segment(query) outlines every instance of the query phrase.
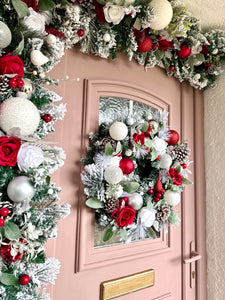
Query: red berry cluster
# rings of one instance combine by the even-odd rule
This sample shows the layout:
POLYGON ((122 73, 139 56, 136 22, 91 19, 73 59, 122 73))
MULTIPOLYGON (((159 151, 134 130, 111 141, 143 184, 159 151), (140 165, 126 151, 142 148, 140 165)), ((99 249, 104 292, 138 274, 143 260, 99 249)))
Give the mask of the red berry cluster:
POLYGON ((16 77, 11 78, 9 81, 9 86, 12 88, 16 88, 16 87, 20 89, 21 88, 24 86, 24 81, 20 78, 16 76, 16 77))
POLYGON ((52 118, 53 117, 49 114, 46 114, 42 116, 42 119, 47 123, 51 122, 52 118))
POLYGON ((5 222, 4 217, 7 217, 9 213, 9 209, 5 207, 4 207, 0 209, 0 218, 1 216, 0 221, 0 227, 4 226, 5 222))
POLYGON ((173 181, 174 184, 178 186, 182 184, 182 180, 183 176, 178 172, 176 172, 175 168, 170 168, 169 173, 169 175, 173 181))
POLYGON ((137 143, 139 142, 142 146, 144 143, 145 137, 149 137, 150 136, 150 132, 152 128, 150 124, 146 132, 142 132, 141 134, 135 133, 133 136, 133 140, 136 144, 137 143))

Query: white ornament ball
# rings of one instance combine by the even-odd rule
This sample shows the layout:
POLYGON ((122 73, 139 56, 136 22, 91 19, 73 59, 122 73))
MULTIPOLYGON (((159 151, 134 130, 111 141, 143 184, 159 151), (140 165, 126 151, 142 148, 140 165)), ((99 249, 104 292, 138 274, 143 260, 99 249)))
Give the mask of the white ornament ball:
POLYGON ((9 135, 12 130, 16 129, 20 129, 20 135, 27 136, 34 133, 38 126, 40 121, 40 114, 36 106, 30 101, 26 98, 26 94, 22 93, 18 93, 20 97, 14 97, 10 98, 3 102, 0 106, 0 128, 4 131, 9 135))
POLYGON ((109 33, 105 33, 103 36, 103 40, 106 42, 109 42, 111 39, 111 37, 109 33))
POLYGON ((35 194, 34 189, 28 177, 24 176, 20 176, 15 178, 8 184, 7 191, 8 196, 13 202, 18 203, 31 200, 35 194))
POLYGON ((174 206, 178 205, 181 199, 181 196, 179 192, 175 192, 170 190, 167 190, 164 194, 164 198, 165 200, 169 205, 174 206))
POLYGON ((128 133, 128 129, 126 125, 122 122, 114 122, 110 127, 109 132, 110 136, 115 140, 120 141, 125 139, 128 133))
POLYGON ((129 198, 129 205, 132 206, 135 210, 139 210, 143 205, 143 199, 141 195, 137 193, 134 193, 130 195, 129 198))
POLYGON ((134 119, 132 117, 128 117, 126 121, 126 124, 130 126, 132 126, 134 123, 134 119))
POLYGON ((158 122, 154 121, 156 120, 152 120, 149 122, 149 126, 150 124, 152 128, 151 130, 153 134, 156 134, 159 130, 159 126, 158 122))
POLYGON ((56 36, 52 35, 54 34, 50 34, 46 37, 45 41, 46 39, 46 41, 49 45, 54 44, 55 44, 57 40, 56 36))
POLYGON ((145 119, 147 121, 153 120, 152 119, 152 114, 151 116, 150 114, 146 116, 145 119))
POLYGON ((3 49, 10 45, 12 39, 12 35, 10 30, 6 24, 0 21, 0 49, 3 49))
POLYGON ((30 79, 26 78, 23 78, 24 84, 23 88, 22 89, 23 92, 26 93, 27 96, 30 97, 33 91, 33 85, 30 79))
POLYGON ((106 168, 104 173, 104 177, 106 181, 110 184, 117 184, 121 181, 123 177, 123 173, 121 169, 119 168, 121 167, 115 166, 110 166, 106 168))
POLYGON ((75 13, 79 14, 81 10, 81 8, 78 4, 74 4, 76 5, 73 5, 73 9, 75 13))
POLYGON ((172 159, 170 155, 166 153, 162 155, 159 162, 159 167, 163 169, 169 169, 172 163, 172 159))
POLYGON ((129 157, 132 155, 133 151, 130 149, 128 149, 125 151, 125 155, 129 157))
POLYGON ((172 19, 173 15, 173 10, 171 5, 169 1, 165 0, 152 0, 149 5, 153 8, 156 14, 156 18, 152 20, 150 24, 150 28, 154 30, 161 30, 168 26, 172 19))
POLYGON ((32 50, 30 54, 30 59, 33 65, 37 66, 41 66, 47 63, 49 60, 41 51, 37 50, 32 50))

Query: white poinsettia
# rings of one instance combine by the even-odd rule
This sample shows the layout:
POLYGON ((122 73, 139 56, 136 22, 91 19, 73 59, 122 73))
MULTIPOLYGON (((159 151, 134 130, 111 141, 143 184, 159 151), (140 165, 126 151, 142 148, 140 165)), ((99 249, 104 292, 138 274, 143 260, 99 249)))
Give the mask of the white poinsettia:
POLYGON ((29 9, 30 15, 23 18, 24 19, 20 22, 24 25, 29 28, 29 30, 33 31, 37 31, 43 33, 44 33, 45 29, 45 17, 42 15, 36 12, 30 7, 29 9))
POLYGON ((112 23, 111 22, 115 25, 119 24, 122 20, 124 17, 126 13, 125 7, 113 4, 108 2, 104 7, 104 12, 105 18, 108 23, 112 23))
POLYGON ((139 215, 140 220, 142 225, 146 227, 151 227, 153 224, 155 220, 155 218, 156 210, 152 209, 148 209, 147 207, 143 207, 140 212, 139 215))
POLYGON ((17 162, 19 169, 24 171, 26 172, 31 168, 37 168, 44 160, 44 155, 42 149, 36 146, 31 145, 28 143, 24 144, 23 144, 19 151, 17 158, 17 162))
POLYGON ((154 147, 156 150, 158 154, 158 155, 162 155, 166 153, 167 145, 168 145, 166 141, 162 139, 161 139, 156 136, 153 141, 154 145, 154 147))

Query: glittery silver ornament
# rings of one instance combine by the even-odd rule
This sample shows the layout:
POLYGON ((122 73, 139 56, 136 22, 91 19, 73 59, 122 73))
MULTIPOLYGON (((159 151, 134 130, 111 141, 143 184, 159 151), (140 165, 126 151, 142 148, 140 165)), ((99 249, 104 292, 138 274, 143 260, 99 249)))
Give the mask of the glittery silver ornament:
POLYGON ((106 181, 110 184, 115 184, 119 183, 122 179, 123 177, 123 173, 121 169, 119 168, 121 167, 114 166, 110 166, 106 168, 104 173, 104 177, 106 181))
POLYGON ((7 25, 4 23, 0 21, 0 49, 3 49, 10 45, 12 38, 11 32, 7 25))
POLYGON ((134 193, 130 195, 129 198, 129 205, 131 205, 135 210, 139 210, 143 205, 143 199, 141 195, 137 193, 134 193))
POLYGON ((149 122, 149 126, 150 124, 152 128, 151 130, 153 134, 156 134, 157 133, 159 129, 159 125, 158 122, 154 121, 156 120, 152 120, 149 122))
POLYGON ((28 177, 26 176, 20 176, 15 178, 8 184, 7 191, 8 196, 13 202, 17 203, 26 202, 32 199, 34 195, 35 194, 34 189, 28 177))
POLYGON ((106 42, 109 42, 111 39, 111 37, 109 33, 105 33, 103 36, 103 40, 106 42))

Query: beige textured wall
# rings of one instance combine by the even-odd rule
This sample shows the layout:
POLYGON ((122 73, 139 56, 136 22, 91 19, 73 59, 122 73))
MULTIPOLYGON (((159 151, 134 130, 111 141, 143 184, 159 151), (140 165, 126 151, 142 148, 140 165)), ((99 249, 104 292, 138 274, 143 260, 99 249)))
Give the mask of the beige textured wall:
POLYGON ((225 72, 219 80, 217 88, 205 92, 205 152, 206 174, 206 190, 207 212, 207 247, 208 295, 208 300, 225 300, 225 286, 224 282, 225 276, 225 197, 225 72))

